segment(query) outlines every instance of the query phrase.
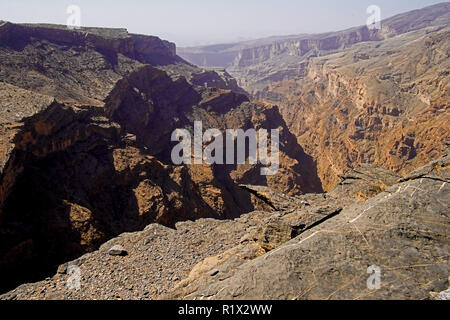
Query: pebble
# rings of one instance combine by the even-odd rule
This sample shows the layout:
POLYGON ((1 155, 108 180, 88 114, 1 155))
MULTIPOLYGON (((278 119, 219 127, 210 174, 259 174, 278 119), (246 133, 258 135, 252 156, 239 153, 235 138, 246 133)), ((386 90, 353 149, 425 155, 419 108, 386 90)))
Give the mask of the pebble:
POLYGON ((210 271, 210 276, 214 276, 218 274, 219 272, 219 270, 215 269, 214 269, 210 271))
POLYGON ((108 250, 109 255, 116 256, 124 256, 128 254, 126 250, 121 246, 120 245, 116 245, 111 248, 110 247, 109 252, 108 250))

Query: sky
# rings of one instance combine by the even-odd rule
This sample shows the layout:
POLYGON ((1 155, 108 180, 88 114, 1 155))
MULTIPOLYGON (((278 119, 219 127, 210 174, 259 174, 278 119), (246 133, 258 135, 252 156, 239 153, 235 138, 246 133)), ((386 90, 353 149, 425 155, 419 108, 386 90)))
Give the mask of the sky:
POLYGON ((370 5, 380 6, 382 19, 404 12, 443 2, 442 0, 276 0, 99 0, 0 0, 0 20, 17 22, 66 24, 68 18, 67 7, 74 4, 80 8, 81 26, 128 28, 128 32, 154 35, 176 43, 179 47, 231 42, 260 38, 277 35, 286 35, 335 31, 365 24, 369 15, 366 11, 370 5))

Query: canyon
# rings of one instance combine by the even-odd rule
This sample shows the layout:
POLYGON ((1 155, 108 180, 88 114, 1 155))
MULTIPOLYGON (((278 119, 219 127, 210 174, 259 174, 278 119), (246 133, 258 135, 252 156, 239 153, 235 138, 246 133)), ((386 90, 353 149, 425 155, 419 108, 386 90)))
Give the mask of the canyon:
POLYGON ((182 49, 157 37, 132 34, 125 29, 87 28, 72 31, 62 25, 0 23, 0 289, 2 299, 434 299, 449 287, 449 131, 450 3, 443 3, 383 20, 380 31, 361 27, 333 33, 269 38, 241 43, 182 49), (194 135, 196 122, 201 122, 204 130, 275 130, 279 133, 279 170, 273 175, 260 175, 264 165, 245 162, 173 164, 171 153, 177 142, 171 138, 177 128, 194 135), (382 289, 372 291, 366 287, 367 267, 378 265, 382 271, 382 289), (80 269, 80 288, 74 289, 67 285, 72 278, 71 267, 80 269))
MULTIPOLYGON (((220 66, 224 67, 253 98, 270 102, 278 105, 290 131, 295 135, 299 143, 316 162, 319 176, 325 190, 331 190, 339 181, 339 175, 361 163, 373 163, 400 174, 405 174, 439 157, 445 141, 450 138, 449 95, 449 41, 450 3, 444 3, 409 12, 381 21, 381 29, 370 30, 365 26, 328 34, 291 36, 287 38, 267 39, 230 45, 178 49, 182 57, 198 63, 219 51, 218 55, 233 48, 234 58, 230 61, 221 61, 220 66)), ((207 66, 215 65, 215 60, 206 60, 207 66)))
POLYGON ((126 231, 137 231, 154 221, 173 228, 175 222, 205 217, 232 218, 252 211, 258 206, 249 194, 236 187, 238 183, 265 184, 292 195, 322 191, 312 160, 297 143, 295 138, 288 130, 276 106, 251 101, 238 90, 234 91, 235 83, 217 73, 205 72, 176 56, 173 44, 151 37, 128 34, 122 30, 85 29, 81 31, 71 31, 62 26, 20 25, 5 23, 0 26, 1 60, 0 79, 2 102, 2 155, 0 205, 1 233, 0 262, 3 286, 34 273, 38 277, 61 262, 97 248, 103 242, 126 231), (280 131, 280 170, 275 176, 259 176, 261 165, 240 164, 221 166, 204 164, 200 165, 177 166, 172 163, 170 155, 175 142, 170 141, 173 130, 183 128, 193 133, 194 121, 201 121, 204 128, 237 129, 275 128, 280 131), (31 264, 35 272, 26 272, 31 264))

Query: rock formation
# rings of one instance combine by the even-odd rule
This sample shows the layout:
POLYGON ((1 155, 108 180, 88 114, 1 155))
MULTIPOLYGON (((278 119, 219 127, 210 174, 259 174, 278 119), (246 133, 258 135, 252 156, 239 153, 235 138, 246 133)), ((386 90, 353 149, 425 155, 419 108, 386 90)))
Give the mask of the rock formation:
POLYGON ((179 50, 193 60, 204 59, 210 67, 198 67, 180 58, 174 44, 151 36, 130 34, 124 29, 83 28, 69 31, 65 26, 0 23, 0 285, 1 299, 441 299, 448 296, 449 252, 449 90, 450 4, 444 3, 384 20, 382 30, 369 31, 366 26, 328 34, 269 38, 248 43, 179 50), (280 167, 276 175, 260 175, 261 164, 174 164, 171 158, 173 130, 185 129, 193 135, 196 120, 206 129, 277 129, 280 133, 280 167), (373 287, 373 271, 379 276, 373 287))
POLYGON ((335 189, 325 194, 309 194, 296 197, 286 196, 267 187, 246 185, 242 187, 268 204, 273 209, 253 212, 232 220, 200 219, 195 222, 177 222, 175 230, 153 223, 140 232, 126 233, 103 244, 100 249, 60 266, 54 276, 33 284, 25 284, 1 296, 2 299, 252 299, 429 299, 442 297, 449 286, 448 240, 450 195, 449 190, 450 158, 448 154, 402 178, 386 170, 373 166, 365 166, 348 172, 335 189), (373 266, 380 269, 379 289, 368 287, 370 274, 367 269, 373 266), (79 269, 79 289, 72 289, 68 286, 75 273, 66 271, 71 267, 79 269), (127 256, 111 256, 110 249, 119 246, 127 252, 127 256))
POLYGON ((310 62, 307 75, 302 80, 292 80, 274 84, 260 95, 272 101, 279 101, 280 109, 292 132, 297 136, 299 143, 317 162, 319 175, 325 188, 329 190, 337 183, 339 174, 360 163, 373 163, 398 173, 404 174, 440 156, 444 141, 450 139, 450 125, 449 103, 450 91, 448 70, 450 66, 449 51, 450 28, 446 28, 429 34, 413 33, 376 44, 366 44, 339 54, 314 59, 310 62))
POLYGON ((450 4, 442 3, 405 13, 383 20, 381 24, 382 29, 369 30, 366 26, 357 27, 342 31, 319 34, 305 34, 286 36, 272 37, 230 44, 222 44, 198 47, 184 48, 178 48, 177 52, 180 56, 197 65, 206 67, 211 66, 227 68, 231 75, 239 81, 240 85, 251 93, 256 93, 274 82, 298 78, 305 74, 308 62, 312 58, 339 52, 360 43, 369 42, 378 42, 414 31, 431 27, 438 27, 448 25, 450 17, 450 4))
POLYGON ((228 66, 227 71, 236 78, 241 86, 256 98, 277 104, 290 130, 297 137, 298 142, 317 163, 318 174, 325 190, 331 190, 339 181, 339 175, 361 163, 372 163, 400 174, 405 174, 440 156, 444 141, 450 139, 449 103, 450 99, 449 74, 450 3, 442 3, 396 16, 382 21, 380 30, 370 30, 365 26, 338 32, 316 35, 303 35, 286 39, 266 39, 264 44, 242 45, 233 64, 228 66))
POLYGON ((3 289, 27 280, 35 280, 55 268, 57 264, 97 248, 101 243, 123 232, 140 230, 153 221, 171 227, 178 221, 207 217, 232 218, 253 210, 257 203, 237 186, 240 182, 267 185, 280 191, 295 194, 322 190, 312 159, 306 155, 286 126, 276 106, 251 101, 226 73, 203 70, 187 63, 176 55, 174 45, 154 37, 129 34, 124 30, 89 28, 73 31, 61 26, 4 24, 0 26, 1 163, 0 196, 0 265, 3 289), (279 174, 261 179, 259 168, 247 165, 223 166, 198 165, 174 166, 170 157, 172 148, 171 133, 178 128, 192 129, 195 120, 203 121, 203 128, 255 128, 280 129, 281 154, 279 174))

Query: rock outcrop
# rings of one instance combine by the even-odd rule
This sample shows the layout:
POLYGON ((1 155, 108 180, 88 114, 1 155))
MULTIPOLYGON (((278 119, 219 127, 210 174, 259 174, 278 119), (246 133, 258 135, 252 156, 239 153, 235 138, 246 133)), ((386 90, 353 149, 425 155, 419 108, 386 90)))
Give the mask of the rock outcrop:
POLYGON ((441 297, 448 286, 449 219, 448 208, 450 204, 449 179, 449 154, 402 178, 376 166, 365 166, 346 173, 338 187, 328 194, 309 194, 291 198, 262 186, 241 186, 272 206, 271 210, 253 212, 232 220, 201 219, 195 222, 180 222, 172 229, 156 224, 149 225, 144 231, 124 234, 103 244, 100 249, 60 266, 60 272, 40 282, 25 284, 0 297, 2 299, 257 299, 432 299, 441 297), (118 245, 128 252, 127 256, 111 256, 108 251, 118 245), (374 287, 370 277, 378 269, 380 277, 379 287, 374 287), (77 275, 78 287, 70 286, 77 275), (66 271, 77 267, 78 273, 66 271))
POLYGON ((448 258, 449 242, 448 236, 449 226, 448 208, 450 203, 448 186, 449 178, 449 155, 423 168, 365 202, 349 205, 338 214, 315 226, 306 230, 294 239, 261 256, 253 256, 252 260, 230 268, 228 262, 220 263, 214 267, 227 273, 223 278, 202 276, 182 282, 168 296, 173 298, 202 299, 394 299, 431 299, 434 293, 448 289, 449 262, 448 258), (380 276, 378 285, 370 281, 375 269, 380 276))
POLYGON ((25 281, 36 280, 54 270, 59 263, 93 250, 109 239, 123 232, 140 230, 153 221, 172 227, 179 221, 210 217, 222 219, 235 217, 253 210, 258 202, 238 187, 239 183, 268 185, 279 191, 294 194, 322 190, 312 159, 306 155, 286 126, 277 108, 266 103, 252 102, 227 73, 201 69, 187 63, 175 54, 175 45, 154 37, 129 34, 123 29, 84 28, 70 31, 64 26, 42 25, 21 25, 5 23, 0 26, 0 91, 1 101, 0 138, 1 142, 0 177, 0 273, 2 290, 25 281), (251 165, 220 166, 208 165, 194 165, 176 166, 171 162, 172 132, 180 127, 191 131, 196 120, 203 121, 203 128, 280 129, 280 172, 276 175, 262 180, 258 167, 251 165))
MULTIPOLYGON (((124 29, 83 28, 69 31, 65 26, 0 23, 0 292, 6 292, 0 299, 402 299, 439 299, 447 296, 449 268, 449 156, 448 152, 449 128, 449 6, 448 2, 387 19, 380 31, 370 31, 365 27, 330 34, 269 39, 240 47, 232 69, 198 68, 177 56, 175 45, 155 37, 130 34, 124 29), (223 134, 226 129, 277 129, 280 137, 279 169, 275 175, 261 176, 262 164, 173 164, 170 154, 177 143, 171 139, 175 129, 185 129, 193 136, 196 121, 201 121, 203 130, 214 128, 223 134)), ((216 47, 216 52, 227 51, 218 60, 230 58, 239 45, 216 47)))
POLYGON ((307 75, 301 79, 275 83, 262 93, 259 97, 273 102, 277 102, 290 130, 297 136, 299 144, 317 161, 318 172, 325 189, 330 190, 339 180, 338 175, 360 163, 372 163, 401 174, 405 174, 440 156, 445 141, 450 139, 449 126, 450 122, 449 103, 450 91, 448 70, 450 66, 450 56, 448 52, 450 29, 446 27, 438 31, 426 32, 421 30, 386 40, 380 43, 365 43, 338 54, 312 59, 309 64, 307 75))

